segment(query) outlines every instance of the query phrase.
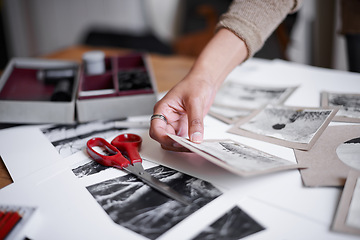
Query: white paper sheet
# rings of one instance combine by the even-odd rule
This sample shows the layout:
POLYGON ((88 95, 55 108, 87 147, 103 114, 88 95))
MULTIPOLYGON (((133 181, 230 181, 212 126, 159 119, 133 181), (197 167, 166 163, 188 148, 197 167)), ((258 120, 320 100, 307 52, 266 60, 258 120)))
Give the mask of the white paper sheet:
POLYGON ((14 182, 15 182, 44 167, 49 166, 57 161, 61 160, 60 156, 53 146, 37 127, 18 127, 6 129, 0 131, 0 154, 9 173, 14 182))
POLYGON ((247 240, 278 239, 300 240, 307 239, 339 240, 358 239, 354 236, 341 234, 330 232, 328 225, 297 215, 278 206, 276 207, 260 200, 249 197, 239 203, 239 207, 246 210, 248 214, 254 218, 259 220, 266 229, 248 237, 247 240))

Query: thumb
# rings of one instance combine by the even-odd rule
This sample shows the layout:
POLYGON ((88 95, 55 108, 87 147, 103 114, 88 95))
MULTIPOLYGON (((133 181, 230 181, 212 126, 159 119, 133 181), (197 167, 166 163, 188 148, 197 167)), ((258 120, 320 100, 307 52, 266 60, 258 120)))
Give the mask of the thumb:
POLYGON ((204 128, 203 121, 203 109, 201 109, 200 104, 192 104, 189 110, 188 115, 188 125, 189 129, 188 130, 190 141, 197 143, 201 143, 203 139, 204 128))

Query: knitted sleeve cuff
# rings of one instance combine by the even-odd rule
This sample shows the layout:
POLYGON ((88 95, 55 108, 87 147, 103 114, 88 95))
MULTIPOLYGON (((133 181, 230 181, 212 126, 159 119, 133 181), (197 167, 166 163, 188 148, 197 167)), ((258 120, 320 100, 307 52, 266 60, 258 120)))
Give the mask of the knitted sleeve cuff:
POLYGON ((252 57, 263 45, 265 41, 270 35, 289 13, 298 9, 299 5, 299 0, 234 0, 229 9, 226 13, 222 15, 216 29, 225 28, 229 30, 245 42, 248 50, 248 58, 252 57))

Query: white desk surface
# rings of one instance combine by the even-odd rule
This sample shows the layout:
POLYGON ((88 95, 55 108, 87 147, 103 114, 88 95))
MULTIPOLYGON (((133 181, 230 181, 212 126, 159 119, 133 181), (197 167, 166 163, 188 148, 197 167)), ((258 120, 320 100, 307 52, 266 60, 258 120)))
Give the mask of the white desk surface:
MULTIPOLYGON (((349 235, 330 231, 332 223, 343 188, 304 188, 298 169, 250 178, 241 178, 222 169, 192 153, 180 153, 165 151, 153 140, 149 138, 147 129, 137 129, 133 131, 143 136, 143 146, 140 153, 143 158, 149 160, 143 164, 148 167, 161 164, 208 181, 224 192, 224 194, 189 217, 164 234, 158 239, 189 239, 234 206, 238 206, 267 229, 245 238, 253 240, 262 239, 359 239, 359 236, 349 235)), ((37 128, 37 126, 7 129, 0 131, 0 153, 15 183, 0 190, 0 204, 34 206, 38 207, 35 214, 19 234, 19 238, 25 235, 32 239, 119 239, 119 235, 123 239, 143 239, 145 238, 113 223, 85 188, 87 181, 78 181, 68 167, 86 159, 86 154, 82 151, 63 159, 37 128), (25 132, 27 139, 21 138, 25 132), (20 146, 25 150, 19 151, 20 146)), ((320 91, 360 92, 360 75, 351 73, 317 68, 279 61, 268 61, 252 59, 234 70, 227 78, 246 83, 272 86, 281 85, 298 86, 298 88, 285 103, 285 105, 317 107, 320 103, 320 91)), ((207 115, 205 119, 205 138, 229 138, 283 158, 296 162, 293 150, 283 147, 227 133, 226 131, 230 126, 207 115)), ((149 119, 148 115, 143 119, 149 119)))

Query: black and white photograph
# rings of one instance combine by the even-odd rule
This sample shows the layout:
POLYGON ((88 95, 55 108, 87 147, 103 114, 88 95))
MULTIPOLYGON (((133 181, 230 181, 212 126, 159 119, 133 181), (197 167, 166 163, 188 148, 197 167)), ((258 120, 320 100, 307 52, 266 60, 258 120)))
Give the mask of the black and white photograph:
POLYGON ((224 215, 209 226, 203 231, 192 240, 238 240, 266 229, 258 223, 245 212, 243 210, 236 206, 229 211, 224 215))
POLYGON ((236 142, 231 140, 205 140, 200 144, 196 144, 184 138, 172 135, 168 135, 173 139, 191 151, 196 153, 202 156, 216 164, 236 174, 243 176, 247 176, 270 172, 282 170, 299 168, 300 166, 293 162, 278 157, 256 149, 236 142))
POLYGON ((248 119, 246 121, 237 123, 236 126, 228 131, 237 134, 250 133, 251 137, 260 138, 264 140, 289 147, 300 149, 308 150, 317 138, 330 122, 336 113, 337 109, 313 108, 293 107, 277 105, 269 105, 260 110, 248 119))
POLYGON ((110 168, 106 166, 100 164, 95 161, 91 161, 84 164, 72 169, 72 171, 76 177, 81 178, 95 174, 108 169, 110 168))
POLYGON ((215 199, 222 194, 218 189, 208 182, 190 176, 163 166, 158 166, 146 170, 152 175, 168 185, 188 199, 192 203, 187 206, 170 198, 148 186, 131 174, 101 182, 87 187, 87 189, 113 221, 117 224, 141 235, 149 239, 155 239, 157 238, 196 211, 215 199))
POLYGON ((347 165, 355 169, 360 170, 360 131, 359 133, 359 137, 348 140, 341 144, 336 148, 336 152, 339 159, 347 165))
POLYGON ((54 146, 60 154, 64 158, 82 150, 86 146, 86 142, 90 139, 95 136, 99 136, 105 138, 105 139, 109 137, 114 136, 122 130, 126 130, 126 128, 117 128, 114 121, 97 121, 88 123, 69 125, 56 125, 49 127, 41 129, 44 134, 54 146))
POLYGON ((350 122, 360 122, 360 94, 341 93, 327 92, 323 91, 325 92, 321 92, 321 102, 322 106, 339 107, 341 107, 340 108, 337 114, 334 118, 335 121, 350 122))
POLYGON ((41 130, 43 133, 49 140, 63 158, 64 158, 82 150, 86 146, 86 142, 93 137, 101 137, 106 139, 116 135, 123 131, 128 129, 128 127, 142 128, 147 126, 141 122, 132 122, 125 119, 118 119, 120 120, 97 121, 85 123, 81 123, 70 125, 54 125, 42 128, 41 130))
POLYGON ((264 106, 268 104, 279 104, 284 102, 291 94, 297 87, 266 87, 262 86, 248 85, 240 83, 233 81, 229 81, 224 83, 217 93, 213 105, 220 106, 235 108, 256 109, 264 106))

